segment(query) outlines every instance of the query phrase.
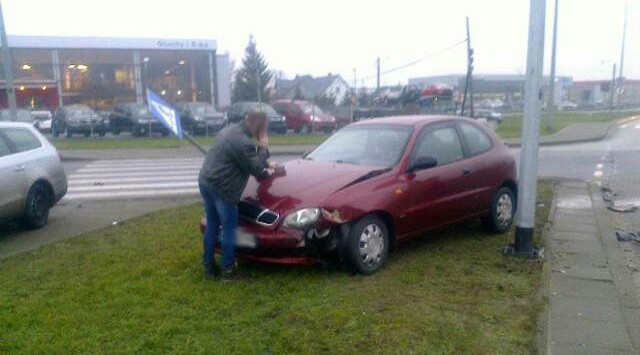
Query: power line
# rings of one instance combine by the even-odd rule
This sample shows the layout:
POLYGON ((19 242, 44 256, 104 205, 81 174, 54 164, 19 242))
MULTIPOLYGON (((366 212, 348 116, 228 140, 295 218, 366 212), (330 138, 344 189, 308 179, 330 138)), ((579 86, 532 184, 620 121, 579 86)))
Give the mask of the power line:
MULTIPOLYGON (((467 42, 466 38, 459 41, 439 51, 430 54, 426 56, 412 61, 396 67, 387 70, 380 73, 380 75, 383 75, 395 72, 415 65, 423 61, 427 60, 445 53, 457 47, 458 46, 467 42)), ((366 80, 371 79, 377 76, 378 74, 362 77, 361 80, 366 80)))

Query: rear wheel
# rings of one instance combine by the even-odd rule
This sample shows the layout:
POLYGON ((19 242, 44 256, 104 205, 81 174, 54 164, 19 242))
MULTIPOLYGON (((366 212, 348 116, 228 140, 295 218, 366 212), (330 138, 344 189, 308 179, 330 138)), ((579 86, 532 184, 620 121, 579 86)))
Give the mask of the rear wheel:
POLYGON ((83 133, 84 137, 90 137, 91 133, 90 132, 87 132, 83 133))
POLYGON ((514 193, 510 188, 502 186, 494 196, 489 216, 482 219, 483 225, 488 232, 495 233, 503 233, 509 230, 513 222, 516 206, 516 201, 514 193))
POLYGON ((65 129, 65 137, 68 138, 72 138, 72 132, 70 131, 69 130, 67 126, 65 129))
POLYGON ((44 183, 36 183, 31 188, 28 193, 25 213, 24 218, 24 224, 30 228, 37 229, 44 227, 47 224, 49 216, 49 211, 52 203, 50 190, 44 183))
POLYGON ((372 274, 381 268, 386 262, 388 257, 389 243, 390 238, 387 226, 381 219, 373 215, 368 215, 356 222, 352 227, 348 236, 345 241, 343 252, 343 261, 354 271, 363 274, 368 275, 372 274))

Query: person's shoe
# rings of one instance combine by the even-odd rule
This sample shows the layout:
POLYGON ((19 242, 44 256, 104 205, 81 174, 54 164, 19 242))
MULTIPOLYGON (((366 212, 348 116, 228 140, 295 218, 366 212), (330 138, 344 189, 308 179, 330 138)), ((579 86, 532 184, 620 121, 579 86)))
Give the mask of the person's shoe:
POLYGON ((232 268, 230 269, 222 270, 221 273, 221 278, 222 282, 231 282, 239 279, 239 275, 236 268, 232 268))
POLYGON ((220 267, 216 264, 215 263, 211 266, 204 266, 203 269, 203 274, 206 279, 212 279, 220 275, 221 271, 220 267))

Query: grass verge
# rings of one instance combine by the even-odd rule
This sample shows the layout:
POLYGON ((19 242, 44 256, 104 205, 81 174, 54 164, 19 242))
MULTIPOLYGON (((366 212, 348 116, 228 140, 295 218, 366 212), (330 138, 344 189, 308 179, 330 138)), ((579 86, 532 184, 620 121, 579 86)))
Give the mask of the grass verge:
MULTIPOLYGON (((169 148, 178 148, 182 146, 189 146, 189 142, 175 138, 163 138, 159 137, 145 138, 127 138, 105 138, 97 138, 89 139, 85 138, 69 139, 52 139, 52 143, 60 150, 97 149, 127 149, 152 148, 156 149, 169 148)), ((324 141, 329 136, 325 134, 311 134, 307 135, 291 134, 286 135, 270 135, 270 145, 316 145, 324 141)), ((195 140, 200 144, 206 147, 211 145, 215 137, 196 137, 195 140)))
MULTIPOLYGON (((149 215, 109 228, 0 261, 0 353, 158 353, 162 352, 240 354, 272 353, 468 353, 509 354, 534 352, 536 317, 543 303, 536 294, 541 282, 541 263, 502 258, 501 250, 511 239, 510 234, 488 235, 480 231, 479 223, 469 223, 399 246, 385 269, 371 277, 351 276, 339 269, 322 272, 316 268, 287 268, 242 262, 241 267, 249 279, 228 284, 202 279, 199 261, 202 246, 195 226, 202 209, 198 205, 149 215)), ((548 214, 552 193, 550 183, 540 183, 538 200, 545 205, 538 210, 536 231, 540 232, 548 214)))
MULTIPOLYGON (((604 122, 609 122, 615 120, 640 114, 640 111, 626 111, 624 112, 615 111, 611 112, 555 112, 553 116, 554 120, 553 132, 546 132, 546 113, 543 112, 540 124, 540 131, 541 135, 545 135, 555 133, 570 124, 575 123, 604 122)), ((503 138, 521 138, 523 118, 522 114, 516 115, 507 115, 497 129, 497 133, 503 138)))

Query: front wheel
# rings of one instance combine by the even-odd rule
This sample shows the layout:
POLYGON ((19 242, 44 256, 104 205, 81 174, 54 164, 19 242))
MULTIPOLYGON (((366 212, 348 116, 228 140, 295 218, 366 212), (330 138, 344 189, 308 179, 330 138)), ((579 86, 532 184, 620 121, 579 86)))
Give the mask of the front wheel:
POLYGON ((366 275, 372 274, 379 270, 386 262, 388 257, 389 243, 390 238, 388 229, 385 223, 379 217, 372 215, 368 215, 359 220, 353 225, 347 238, 343 250, 343 261, 354 271, 366 275))
POLYGON ((492 203, 490 214, 482 219, 483 225, 488 232, 495 233, 503 233, 509 230, 513 222, 516 209, 516 201, 514 193, 510 188, 502 186, 494 196, 492 203))
POLYGON ((302 134, 306 134, 305 135, 310 133, 309 125, 307 123, 303 123, 303 124, 299 131, 301 135, 302 134))
POLYGON ((47 224, 49 216, 49 211, 52 203, 51 199, 51 195, 48 188, 44 184, 38 183, 32 186, 28 193, 25 213, 24 218, 24 222, 29 228, 38 229, 43 227, 47 224))

